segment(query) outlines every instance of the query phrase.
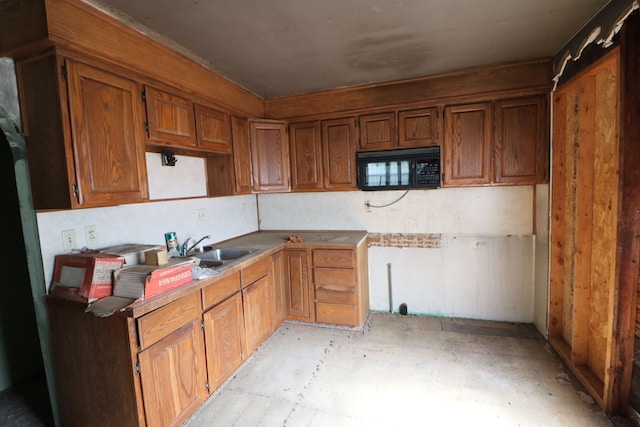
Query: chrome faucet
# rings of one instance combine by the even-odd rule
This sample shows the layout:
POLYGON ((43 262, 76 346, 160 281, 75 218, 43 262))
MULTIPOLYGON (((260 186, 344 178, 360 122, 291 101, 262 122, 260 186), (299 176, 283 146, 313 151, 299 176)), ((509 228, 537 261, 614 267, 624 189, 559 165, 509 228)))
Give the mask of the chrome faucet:
POLYGON ((210 235, 206 235, 197 241, 192 245, 189 247, 187 247, 188 242, 192 239, 191 238, 187 238, 183 243, 181 249, 181 255, 186 257, 188 253, 196 247, 204 240, 206 239, 210 239, 211 237, 210 235))

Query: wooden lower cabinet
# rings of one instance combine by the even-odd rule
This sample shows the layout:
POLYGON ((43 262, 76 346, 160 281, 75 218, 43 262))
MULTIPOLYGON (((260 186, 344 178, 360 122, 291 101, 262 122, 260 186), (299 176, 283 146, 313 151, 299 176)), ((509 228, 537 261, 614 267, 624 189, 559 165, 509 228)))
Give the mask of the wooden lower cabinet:
POLYGON ((368 313, 369 302, 368 295, 366 244, 362 244, 359 248, 351 249, 323 248, 314 248, 312 254, 315 312, 317 322, 349 326, 360 326, 368 313))
POLYGON ((271 334, 273 326, 271 300, 272 302, 272 290, 269 276, 264 276, 243 290, 242 295, 244 311, 245 342, 246 354, 250 354, 271 334))
POLYGON ((358 246, 334 245, 311 245, 301 248, 287 248, 283 250, 282 269, 286 319, 357 327, 365 321, 369 311, 368 270, 368 251, 366 241, 363 240, 358 246))
POLYGON ((243 348, 244 336, 244 320, 242 300, 242 296, 239 292, 203 314, 206 349, 207 367, 209 382, 209 387, 211 391, 215 390, 242 362, 244 358, 243 348))
POLYGON ((152 426, 174 426, 181 425, 204 401, 208 395, 204 353, 203 334, 199 319, 195 319, 188 324, 164 338, 138 355, 141 385, 147 425, 152 426))
POLYGON ((182 424, 286 318, 315 321, 332 324, 356 326, 363 322, 368 312, 368 295, 366 283, 366 239, 357 247, 333 247, 320 249, 312 244, 297 248, 287 248, 272 255, 256 257, 255 261, 240 270, 228 272, 192 290, 184 290, 180 297, 156 308, 157 300, 138 304, 134 307, 103 318, 86 312, 86 304, 53 297, 47 297, 47 304, 61 422, 65 426, 111 426, 115 424, 130 426, 176 426, 182 424), (311 281, 311 253, 314 260, 315 282, 311 281))
POLYGON ((309 276, 309 258, 307 249, 286 249, 283 251, 284 263, 285 312, 288 319, 304 321, 313 321, 314 319, 311 302, 312 301, 309 276))

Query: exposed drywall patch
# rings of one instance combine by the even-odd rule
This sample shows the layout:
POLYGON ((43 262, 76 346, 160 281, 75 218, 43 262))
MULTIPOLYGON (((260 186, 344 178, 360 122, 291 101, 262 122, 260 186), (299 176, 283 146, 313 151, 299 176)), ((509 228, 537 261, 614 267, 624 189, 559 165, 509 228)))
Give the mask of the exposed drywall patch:
POLYGON ((442 235, 438 234, 408 233, 369 233, 368 238, 368 247, 384 247, 407 248, 437 248, 441 247, 442 235))

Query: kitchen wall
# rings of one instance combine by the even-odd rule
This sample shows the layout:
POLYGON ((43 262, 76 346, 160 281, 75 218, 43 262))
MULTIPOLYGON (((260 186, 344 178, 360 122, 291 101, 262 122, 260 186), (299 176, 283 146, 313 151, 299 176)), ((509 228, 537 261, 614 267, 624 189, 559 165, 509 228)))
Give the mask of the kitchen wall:
POLYGON ((520 322, 532 322, 545 314, 534 315, 534 192, 534 186, 507 186, 418 190, 412 190, 396 203, 384 208, 371 208, 369 213, 364 206, 366 201, 378 206, 389 204, 402 196, 404 191, 267 194, 259 195, 260 229, 363 229, 380 235, 381 242, 369 248, 369 273, 371 310, 389 311, 389 276, 391 280, 393 311, 398 311, 399 303, 406 303, 410 313, 415 313, 520 322))
POLYGON ((62 230, 75 230, 79 247, 85 246, 84 226, 96 225, 101 246, 130 242, 156 244, 164 244, 164 231, 176 231, 181 242, 187 237, 197 238, 210 233, 212 243, 261 229, 367 230, 378 240, 369 248, 370 306, 372 310, 389 311, 390 297, 394 312, 400 304, 406 302, 410 313, 414 313, 521 322, 534 322, 543 332, 546 324, 546 206, 544 202, 547 186, 517 186, 411 190, 403 197, 404 191, 293 193, 249 195, 214 198, 201 197, 206 194, 204 162, 200 158, 179 156, 175 167, 162 167, 159 154, 146 153, 151 196, 155 199, 174 198, 181 195, 187 198, 105 208, 39 213, 38 220, 45 273, 50 283, 55 253, 63 253, 62 230), (391 205, 381 208, 364 208, 367 201, 373 206, 391 205), (198 217, 199 209, 204 209, 205 217, 202 222, 198 217), (533 234, 535 220, 539 235, 533 234), (392 290, 389 294, 389 277, 392 290))
POLYGON ((258 230, 256 195, 210 198, 200 197, 206 193, 204 161, 200 158, 179 156, 175 167, 161 166, 160 154, 147 153, 147 167, 151 199, 171 199, 181 195, 188 198, 100 208, 37 213, 38 227, 47 289, 49 288, 56 254, 65 253, 62 238, 63 230, 75 230, 78 249, 87 246, 83 227, 95 224, 99 241, 94 247, 104 247, 123 243, 164 244, 164 232, 176 231, 180 245, 188 237, 195 239, 211 234, 211 239, 202 243, 210 244, 258 230), (200 219, 199 211, 204 212, 204 219, 200 219))

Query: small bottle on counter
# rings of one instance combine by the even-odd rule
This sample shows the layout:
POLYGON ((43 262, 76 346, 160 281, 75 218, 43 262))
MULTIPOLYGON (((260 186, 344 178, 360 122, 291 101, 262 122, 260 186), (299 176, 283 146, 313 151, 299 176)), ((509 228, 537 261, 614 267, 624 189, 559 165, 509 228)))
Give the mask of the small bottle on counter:
POLYGON ((178 242, 177 240, 177 236, 175 232, 169 232, 165 233, 165 239, 167 251, 169 254, 169 256, 176 256, 180 255, 178 242))

